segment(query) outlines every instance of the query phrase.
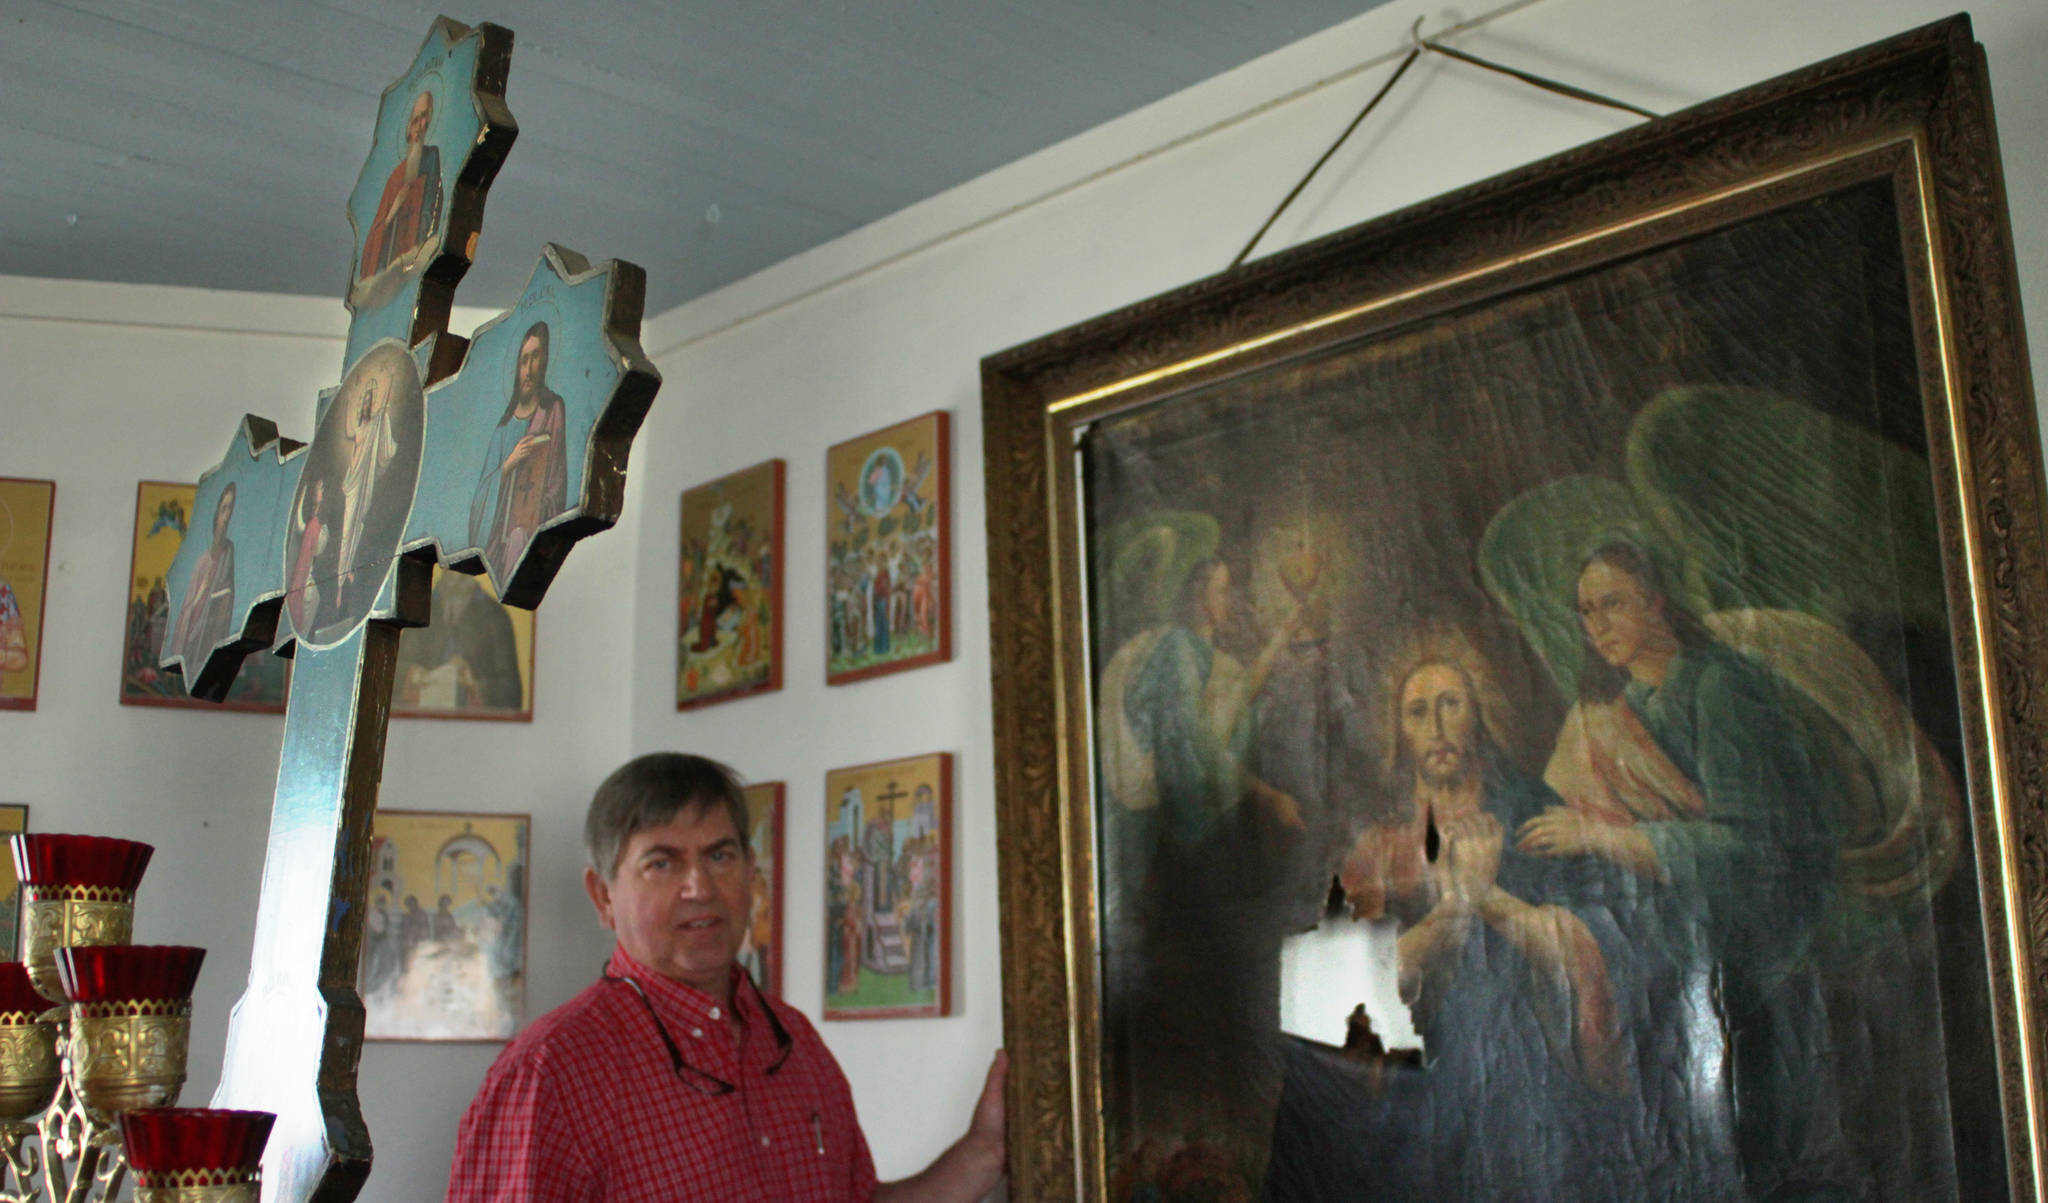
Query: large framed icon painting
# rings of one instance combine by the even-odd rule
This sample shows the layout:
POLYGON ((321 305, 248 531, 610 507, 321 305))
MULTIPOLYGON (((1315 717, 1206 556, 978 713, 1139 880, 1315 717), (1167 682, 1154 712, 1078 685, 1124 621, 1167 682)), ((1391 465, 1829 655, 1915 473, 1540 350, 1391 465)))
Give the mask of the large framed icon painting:
POLYGON ((451 1042, 502 1042, 516 1033, 524 1018, 530 816, 378 810, 373 819, 369 886, 358 985, 366 1011, 364 1039, 451 1042))
POLYGON ((781 687, 785 461, 774 459, 686 490, 682 495, 679 552, 677 709, 687 709, 781 687))
POLYGON ((0 709, 34 710, 37 698, 55 489, 54 481, 0 477, 0 709))
POLYGON ((826 913, 824 1018, 830 1020, 945 1016, 951 1013, 951 875, 952 755, 937 753, 832 770, 825 781, 825 877, 826 913))
POLYGON ((949 414, 939 410, 831 446, 826 459, 827 558, 826 562, 827 682, 836 686, 951 659, 950 575, 951 531, 949 414))
POLYGON ((1180 1189, 1276 1200, 1379 1198, 2033 1198, 2041 1177, 2043 928, 2048 892, 2048 590, 2041 459, 1981 51, 1960 17, 1670 117, 990 358, 983 370, 1012 1167, 1019 1198, 1131 1197, 1180 1189), (1324 988, 1326 1014, 1286 1017, 1302 981, 1324 988))
MULTIPOLYGON (((182 609, 183 630, 171 630, 168 623, 169 599, 166 583, 169 568, 185 538, 197 488, 188 483, 141 481, 137 488, 123 643, 120 703, 126 705, 238 710, 283 714, 289 681, 289 660, 271 654, 249 655, 222 703, 190 697, 181 681, 157 667, 164 645, 196 647, 198 641, 211 637, 204 616, 225 611, 204 604, 203 593, 224 584, 223 593, 232 593, 232 546, 211 560, 220 570, 195 575, 188 587, 192 592, 182 609)), ((212 543, 223 544, 230 506, 221 508, 215 517, 221 533, 203 532, 212 543)))

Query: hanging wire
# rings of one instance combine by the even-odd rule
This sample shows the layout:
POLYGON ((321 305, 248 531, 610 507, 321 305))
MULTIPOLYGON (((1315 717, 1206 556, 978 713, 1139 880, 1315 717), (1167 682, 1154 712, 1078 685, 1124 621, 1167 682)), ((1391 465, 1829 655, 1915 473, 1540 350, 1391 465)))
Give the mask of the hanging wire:
POLYGON ((1388 94, 1420 56, 1424 48, 1420 43, 1411 49, 1394 72, 1281 202, 1230 264, 1232 270, 1243 264, 1261 239, 1317 173, 1365 118, 1388 94))
POLYGON ((1411 42, 1416 46, 1456 60, 1510 77, 1544 90, 1576 100, 1617 109, 1652 120, 1659 118, 1661 114, 1636 105, 1529 72, 1494 62, 1444 44, 1434 39, 1420 37, 1421 17, 1411 26, 1411 42))
POLYGON ((1494 62, 1448 46, 1435 39, 1421 37, 1422 18, 1417 18, 1410 30, 1411 49, 1388 79, 1291 190, 1232 261, 1228 270, 1240 267, 1283 213, 1362 122, 1385 98, 1424 51, 1431 52, 1512 78, 1543 90, 1575 100, 1613 108, 1652 120, 1658 119, 1661 115, 1649 109, 1529 72, 1494 62))

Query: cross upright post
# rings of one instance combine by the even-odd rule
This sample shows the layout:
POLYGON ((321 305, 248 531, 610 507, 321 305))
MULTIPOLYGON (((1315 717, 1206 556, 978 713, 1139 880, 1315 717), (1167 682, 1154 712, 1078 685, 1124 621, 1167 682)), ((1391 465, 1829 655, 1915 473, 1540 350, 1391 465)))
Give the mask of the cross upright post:
POLYGON ((220 700, 246 654, 270 648, 295 660, 248 985, 232 1014, 216 1106, 274 1111, 279 1117, 263 1161, 264 1201, 352 1200, 370 1171, 371 1143, 354 1093, 365 1015, 355 987, 368 878, 371 816, 376 806, 400 628, 426 624, 432 565, 489 575, 505 604, 535 607, 575 540, 613 525, 621 512, 629 447, 660 382, 637 342, 645 274, 618 260, 596 266, 554 244, 546 247, 516 305, 465 340, 446 331, 455 286, 473 260, 486 193, 517 132, 503 99, 513 35, 495 26, 436 20, 408 72, 382 94, 372 149, 347 205, 355 243, 346 300, 352 315, 340 384, 320 396, 310 444, 282 438, 268 420, 245 417, 220 464, 201 477, 188 536, 166 579, 171 602, 162 666, 182 672, 192 695, 220 700))

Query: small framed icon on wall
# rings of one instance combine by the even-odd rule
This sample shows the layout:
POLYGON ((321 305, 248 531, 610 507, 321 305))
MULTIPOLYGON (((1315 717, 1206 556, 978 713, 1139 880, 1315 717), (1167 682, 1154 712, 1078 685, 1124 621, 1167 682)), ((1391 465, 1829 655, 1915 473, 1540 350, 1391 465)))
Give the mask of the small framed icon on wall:
POLYGON ((949 415, 940 410, 834 445, 827 452, 827 682, 835 686, 951 659, 949 415))
POLYGON ((833 770, 826 777, 826 970, 823 1014, 826 1019, 933 1017, 951 1014, 950 984, 952 755, 937 753, 833 770))

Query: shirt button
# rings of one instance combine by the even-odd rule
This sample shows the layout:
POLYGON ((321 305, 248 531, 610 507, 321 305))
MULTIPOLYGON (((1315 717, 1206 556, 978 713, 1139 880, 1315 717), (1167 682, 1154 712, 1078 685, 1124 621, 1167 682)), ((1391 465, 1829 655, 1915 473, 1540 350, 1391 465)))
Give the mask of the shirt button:
POLYGON ((713 1006, 709 1010, 708 1014, 710 1019, 715 1021, 721 1018, 721 1011, 717 1006, 713 1006))
POLYGON ((771 1142, 770 1137, 764 1133, 761 1138, 761 1144, 765 1147, 769 1146, 771 1142))
POLYGON ((702 1039, 703 1036, 703 1032, 701 1028, 694 1027, 689 1030, 693 1038, 702 1039))

